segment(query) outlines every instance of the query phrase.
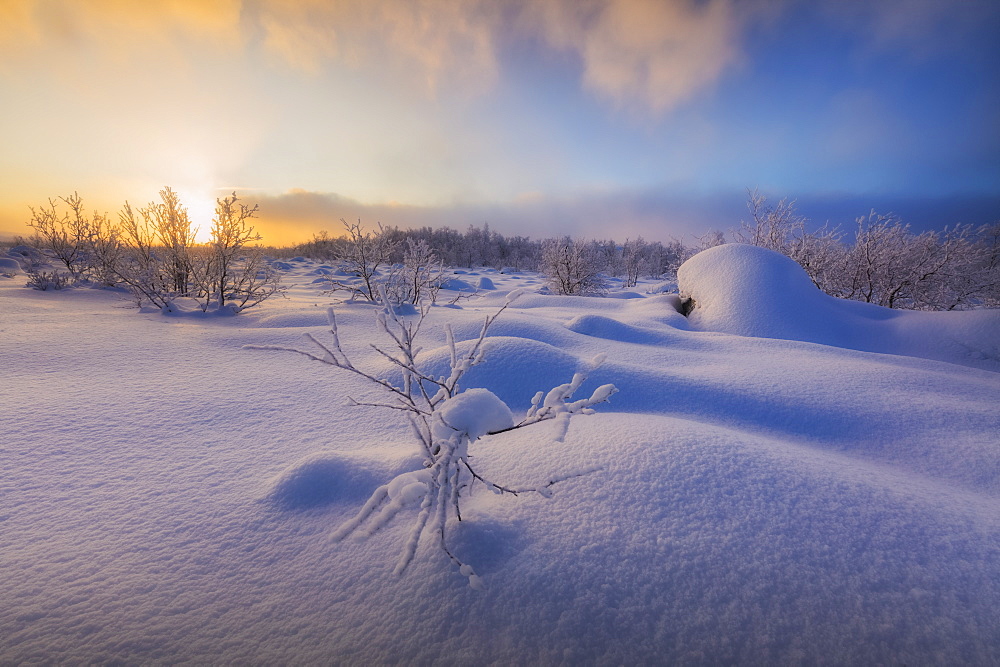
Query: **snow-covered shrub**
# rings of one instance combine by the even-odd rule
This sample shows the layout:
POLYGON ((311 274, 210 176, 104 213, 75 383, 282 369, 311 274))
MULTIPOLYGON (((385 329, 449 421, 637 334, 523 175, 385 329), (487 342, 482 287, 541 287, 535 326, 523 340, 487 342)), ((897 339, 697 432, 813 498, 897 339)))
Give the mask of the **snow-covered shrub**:
POLYGON ((391 238, 390 230, 380 224, 376 231, 365 230, 359 222, 351 223, 340 219, 348 235, 337 249, 336 259, 345 273, 354 280, 330 280, 330 291, 347 291, 354 297, 360 297, 370 301, 377 301, 379 297, 378 277, 381 269, 388 268, 395 243, 391 238))
POLYGON ((795 211, 795 202, 782 199, 774 207, 767 203, 766 197, 757 190, 748 190, 747 208, 751 216, 751 221, 741 221, 741 228, 734 234, 738 242, 774 250, 795 260, 806 272, 815 285, 824 291, 831 292, 837 279, 837 267, 841 264, 844 251, 837 232, 824 226, 815 231, 807 231, 805 218, 795 211))
MULTIPOLYGON (((391 349, 374 348, 401 372, 401 380, 395 383, 356 367, 341 348, 334 309, 327 310, 332 340, 324 343, 307 333, 307 339, 318 348, 318 353, 274 346, 247 346, 252 349, 292 351, 359 376, 380 387, 392 401, 372 404, 403 414, 407 418, 424 457, 423 468, 402 473, 376 489, 358 513, 332 533, 334 541, 355 534, 368 537, 406 509, 416 514, 394 570, 401 574, 412 561, 421 540, 432 539, 475 589, 482 585, 472 566, 461 561, 449 547, 449 519, 461 520, 461 499, 464 492, 478 482, 497 494, 535 493, 550 497, 552 485, 595 470, 579 470, 552 477, 543 486, 517 487, 495 482, 479 474, 470 463, 469 449, 484 436, 500 434, 554 419, 557 425, 556 441, 564 439, 572 415, 593 413, 592 406, 608 400, 618 389, 609 384, 598 387, 587 399, 570 400, 588 375, 577 372, 570 382, 555 387, 547 392, 537 391, 525 416, 518 421, 506 403, 485 388, 462 389, 459 382, 467 371, 484 361, 483 345, 491 325, 508 306, 510 301, 485 320, 477 339, 461 354, 450 327, 445 328, 450 360, 448 376, 435 376, 416 361, 416 339, 429 309, 423 305, 413 317, 402 317, 381 290, 377 324, 392 343, 391 349)), ((602 363, 603 358, 594 359, 592 369, 602 363)))
POLYGON ((31 218, 26 225, 32 228, 41 248, 46 250, 63 265, 71 280, 75 281, 81 279, 87 267, 89 240, 92 234, 92 221, 85 216, 80 196, 75 193, 57 200, 49 199, 47 206, 31 207, 31 218), (65 213, 60 209, 61 203, 67 205, 71 211, 65 213))
POLYGON ((601 265, 598 254, 593 246, 585 242, 568 237, 547 240, 543 243, 542 262, 542 270, 548 276, 550 285, 558 294, 575 295, 601 293, 607 288, 601 273, 601 265))
MULTIPOLYGON (((76 193, 59 201, 69 206, 70 213, 61 213, 58 202, 50 199, 48 207, 32 209, 33 218, 29 223, 43 248, 66 267, 71 281, 94 280, 105 286, 119 285, 128 289, 138 305, 147 304, 169 310, 174 299, 185 296, 195 299, 203 311, 227 309, 234 312, 256 305, 280 291, 277 273, 263 258, 263 248, 247 245, 261 238, 248 223, 258 208, 237 204, 236 196, 218 199, 210 243, 203 247, 195 243, 196 230, 177 194, 168 187, 160 191, 160 201, 136 210, 127 202, 119 213, 119 224, 113 224, 102 214, 84 215, 81 197, 76 193)), ((50 273, 41 273, 31 281, 33 286, 48 285, 50 289, 66 282, 66 276, 56 278, 50 273)), ((40 271, 41 267, 33 265, 27 272, 40 271)))
POLYGON ((71 286, 74 281, 70 275, 56 271, 33 271, 28 273, 28 279, 26 286, 40 291, 53 290, 60 290, 71 286))
POLYGON ((236 204, 239 200, 234 192, 231 196, 217 200, 210 241, 206 251, 195 255, 191 272, 194 291, 203 311, 213 308, 219 311, 229 308, 236 312, 257 305, 280 290, 279 273, 264 259, 263 248, 247 245, 253 241, 258 241, 262 238, 247 221, 256 216, 258 207, 236 204))
POLYGON ((997 304, 1000 288, 1000 225, 986 226, 977 229, 967 225, 915 234, 895 214, 881 214, 871 211, 868 215, 858 218, 854 245, 846 250, 832 293, 837 296, 864 301, 892 308, 908 308, 938 310, 949 310, 997 304))
POLYGON ((391 301, 398 303, 418 304, 425 297, 434 303, 443 284, 445 272, 443 265, 438 256, 426 241, 407 238, 402 262, 393 267, 386 281, 386 292, 391 301))

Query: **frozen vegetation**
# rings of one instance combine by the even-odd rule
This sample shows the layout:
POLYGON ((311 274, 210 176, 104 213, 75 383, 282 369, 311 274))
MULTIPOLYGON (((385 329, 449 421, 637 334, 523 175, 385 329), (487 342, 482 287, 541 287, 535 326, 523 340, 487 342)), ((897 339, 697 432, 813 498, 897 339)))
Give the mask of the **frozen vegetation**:
POLYGON ((477 342, 484 322, 520 290, 481 342, 482 362, 463 371, 461 392, 436 407, 451 440, 480 476, 502 486, 547 489, 546 493, 500 493, 479 481, 463 487, 461 518, 446 516, 450 552, 470 569, 459 570, 434 540, 420 540, 404 573, 393 573, 433 480, 406 414, 373 406, 387 398, 367 377, 300 356, 252 347, 311 349, 303 333, 331 346, 327 308, 333 305, 342 351, 364 372, 398 381, 404 371, 368 346, 382 341, 376 305, 322 292, 338 267, 298 258, 281 263, 286 293, 236 317, 209 317, 130 308, 126 293, 98 289, 30 290, 15 266, 0 275, 0 564, 0 664, 63 663, 333 664, 998 664, 1000 652, 1000 311, 904 312, 825 296, 794 261, 762 247, 723 245, 689 259, 678 272, 678 296, 656 280, 610 281, 604 297, 550 295, 538 273, 484 269, 452 270, 423 323, 415 363, 430 377, 444 377, 477 342), (613 384, 619 391, 588 414, 505 430, 532 415, 532 397, 562 385, 580 371, 589 372, 579 397, 613 384), (399 512, 366 538, 344 529, 381 487, 399 512))

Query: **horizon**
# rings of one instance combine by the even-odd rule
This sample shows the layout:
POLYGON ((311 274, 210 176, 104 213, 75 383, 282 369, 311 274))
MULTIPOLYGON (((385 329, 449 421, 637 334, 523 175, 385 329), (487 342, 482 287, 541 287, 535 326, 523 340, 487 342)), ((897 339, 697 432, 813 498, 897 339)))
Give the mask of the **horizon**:
POLYGON ((322 230, 336 232, 341 218, 404 228, 488 226, 506 236, 677 239, 736 228, 745 216, 746 188, 757 188, 773 202, 796 199, 798 212, 817 224, 847 227, 871 209, 896 213, 916 231, 1000 220, 1000 80, 992 65, 1000 59, 1000 6, 989 2, 783 2, 603 1, 408 3, 401 0, 323 5, 301 2, 180 1, 151 7, 115 3, 15 0, 0 11, 0 89, 9 103, 0 113, 0 238, 29 235, 27 208, 78 191, 87 209, 115 214, 125 200, 144 205, 167 185, 178 191, 197 225, 207 228, 214 199, 232 192, 261 208, 256 224, 266 245, 291 246, 322 230))

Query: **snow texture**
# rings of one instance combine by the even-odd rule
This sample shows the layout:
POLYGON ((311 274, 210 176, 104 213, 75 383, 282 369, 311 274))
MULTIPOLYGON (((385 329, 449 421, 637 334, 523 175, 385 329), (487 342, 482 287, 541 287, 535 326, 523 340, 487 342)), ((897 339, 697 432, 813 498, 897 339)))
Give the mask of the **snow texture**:
MULTIPOLYGON (((690 320, 676 311, 677 298, 641 281, 627 299, 543 295, 539 275, 475 269, 497 288, 429 312, 420 361, 447 372, 446 322, 464 348, 515 287, 529 289, 497 320, 482 363, 463 379, 472 392, 445 409, 462 427, 478 432, 523 416, 535 394, 566 381, 602 353, 607 358, 579 390, 582 397, 611 382, 621 391, 594 414, 573 419, 563 442, 554 442, 552 423, 481 438, 468 448, 475 471, 498 483, 544 486, 551 477, 600 469, 552 487, 552 496, 495 494, 479 484, 467 489, 451 546, 486 590, 473 590, 434 544, 423 544, 403 576, 392 572, 411 522, 398 517, 364 540, 330 540, 376 489, 409 472, 391 491, 393 502, 416 502, 422 496, 421 455, 401 415, 348 402, 385 399, 362 379, 301 357, 243 349, 245 345, 298 346, 304 333, 323 337, 331 298, 311 282, 319 265, 302 258, 287 261, 288 297, 230 318, 171 317, 130 309, 119 293, 92 289, 40 292, 0 279, 0 561, 0 664, 883 664, 1000 665, 1000 334, 996 312, 902 313, 825 298, 782 259, 757 249, 722 246, 696 256, 681 268, 680 288, 696 302, 690 320)), ((341 341, 358 365, 392 375, 394 367, 372 350, 374 306, 335 301, 341 341)))

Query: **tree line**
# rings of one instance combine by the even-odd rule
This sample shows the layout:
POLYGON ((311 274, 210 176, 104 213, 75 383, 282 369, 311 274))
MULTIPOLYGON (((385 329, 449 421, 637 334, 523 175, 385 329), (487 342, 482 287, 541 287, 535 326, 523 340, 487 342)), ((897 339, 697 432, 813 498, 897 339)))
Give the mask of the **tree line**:
MULTIPOLYGON (((553 292, 561 294, 601 294, 614 278, 625 288, 635 287, 640 279, 673 280, 681 263, 700 250, 726 242, 750 243, 782 253, 800 264, 818 288, 835 297, 864 301, 891 308, 950 310, 1000 306, 1000 222, 982 226, 961 225, 917 233, 895 215, 872 212, 857 218, 849 230, 812 225, 787 198, 772 204, 756 190, 747 190, 748 217, 730 232, 711 231, 690 246, 673 239, 665 243, 629 237, 622 242, 565 236, 541 239, 498 233, 486 224, 460 232, 448 227, 403 229, 379 224, 374 227, 343 221, 339 236, 326 229, 294 247, 265 250, 283 256, 299 255, 339 264, 343 278, 330 278, 330 289, 374 301, 384 295, 397 303, 434 299, 446 279, 444 266, 491 267, 499 270, 536 271, 545 275, 553 292)), ((278 276, 250 222, 258 212, 232 196, 217 200, 209 244, 194 243, 195 229, 176 193, 165 187, 158 201, 136 209, 126 202, 115 221, 103 214, 86 212, 77 193, 31 209, 32 236, 24 242, 45 251, 35 262, 27 255, 29 284, 42 289, 84 281, 127 288, 136 301, 168 309, 177 297, 191 297, 204 310, 238 310, 255 305, 280 290, 278 276), (55 260, 64 270, 44 271, 47 259, 55 260)))
POLYGON ((896 215, 871 212, 857 218, 849 229, 813 225, 796 211, 794 201, 783 199, 772 205, 758 190, 747 190, 748 217, 730 232, 711 231, 689 246, 677 240, 649 242, 640 237, 619 243, 613 240, 578 239, 567 236, 543 239, 503 235, 484 225, 480 228, 470 225, 464 233, 446 227, 403 230, 385 225, 367 231, 359 223, 342 222, 347 233, 338 237, 325 230, 291 251, 315 259, 349 263, 352 273, 365 276, 367 292, 358 295, 375 299, 373 278, 383 268, 398 267, 430 277, 428 266, 460 266, 539 271, 548 277, 551 288, 559 294, 599 294, 608 288, 608 278, 617 278, 625 288, 634 287, 640 278, 672 280, 683 261, 701 250, 727 242, 745 243, 764 247, 786 255, 800 264, 818 288, 835 297, 864 301, 891 308, 937 310, 1000 307, 1000 222, 982 226, 961 225, 916 233, 896 215))

